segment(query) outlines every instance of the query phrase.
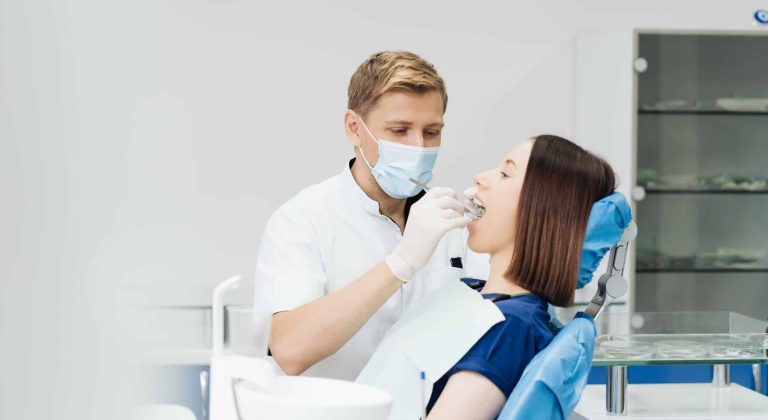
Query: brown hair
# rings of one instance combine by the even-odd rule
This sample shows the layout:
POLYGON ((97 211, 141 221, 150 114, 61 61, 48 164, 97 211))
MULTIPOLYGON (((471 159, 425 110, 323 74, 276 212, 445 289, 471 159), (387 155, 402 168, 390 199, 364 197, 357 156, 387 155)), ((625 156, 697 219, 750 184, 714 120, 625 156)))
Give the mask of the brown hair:
POLYGON ((518 284, 555 306, 568 306, 572 304, 577 283, 581 252, 589 216, 593 203, 615 191, 616 177, 611 167, 602 159, 593 155, 570 141, 553 135, 539 135, 533 139, 534 143, 527 166, 519 200, 513 258, 506 274, 518 284))
POLYGON ((412 92, 423 93, 429 91, 436 91, 442 96, 444 113, 447 106, 447 95, 444 81, 432 64, 413 53, 404 51, 384 51, 372 55, 359 66, 351 78, 348 89, 348 108, 365 117, 380 95, 388 91, 396 89, 402 89, 412 92))

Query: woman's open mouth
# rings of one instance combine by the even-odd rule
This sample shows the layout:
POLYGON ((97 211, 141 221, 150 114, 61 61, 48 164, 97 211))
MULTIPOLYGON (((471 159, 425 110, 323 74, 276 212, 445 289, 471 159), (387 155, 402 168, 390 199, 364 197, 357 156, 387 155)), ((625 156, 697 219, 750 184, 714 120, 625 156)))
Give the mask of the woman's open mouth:
POLYGON ((472 213, 473 221, 474 222, 483 217, 486 211, 486 210, 481 200, 475 195, 471 198, 470 202, 470 206, 473 208, 471 212, 472 213))

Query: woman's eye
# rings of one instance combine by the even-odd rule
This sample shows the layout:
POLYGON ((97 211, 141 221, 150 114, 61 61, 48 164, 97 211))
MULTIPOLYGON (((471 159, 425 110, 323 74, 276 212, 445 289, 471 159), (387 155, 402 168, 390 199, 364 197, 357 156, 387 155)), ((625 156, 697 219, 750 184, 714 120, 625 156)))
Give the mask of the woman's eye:
POLYGON ((503 171, 499 171, 503 179, 504 178, 508 178, 508 175, 503 171))

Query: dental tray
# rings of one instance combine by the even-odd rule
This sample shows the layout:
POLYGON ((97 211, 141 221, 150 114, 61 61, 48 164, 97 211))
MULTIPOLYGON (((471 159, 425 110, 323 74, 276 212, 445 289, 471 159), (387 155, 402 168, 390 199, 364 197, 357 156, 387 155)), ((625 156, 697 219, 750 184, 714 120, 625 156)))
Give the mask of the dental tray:
POLYGON ((716 364, 720 363, 737 364, 745 363, 754 364, 763 363, 768 364, 768 334, 723 334, 649 335, 617 336, 605 335, 597 338, 593 362, 597 366, 605 365, 672 364, 716 364))
POLYGON ((593 366, 622 366, 645 365, 686 364, 768 364, 768 323, 739 314, 730 312, 649 312, 630 314, 612 313, 604 320, 598 319, 597 326, 598 331, 593 358, 593 366))

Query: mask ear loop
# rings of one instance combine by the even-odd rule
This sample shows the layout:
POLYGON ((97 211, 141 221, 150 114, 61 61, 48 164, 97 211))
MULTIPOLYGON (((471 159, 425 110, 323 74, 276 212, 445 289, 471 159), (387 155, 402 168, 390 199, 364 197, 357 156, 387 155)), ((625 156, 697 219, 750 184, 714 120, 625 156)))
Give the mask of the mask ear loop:
MULTIPOLYGON (((374 141, 378 146, 379 142, 376 138, 375 138, 366 125, 363 120, 362 117, 355 113, 364 129, 374 141)), ((371 166, 364 153, 361 146, 357 146, 364 161, 371 171, 373 171, 373 166, 371 166)))

